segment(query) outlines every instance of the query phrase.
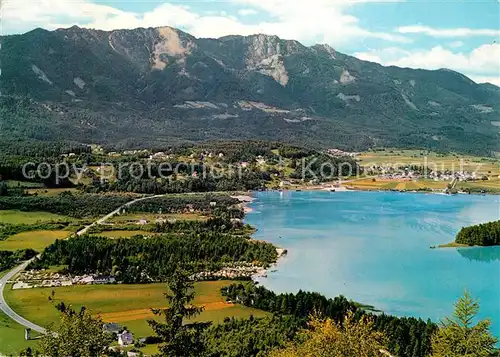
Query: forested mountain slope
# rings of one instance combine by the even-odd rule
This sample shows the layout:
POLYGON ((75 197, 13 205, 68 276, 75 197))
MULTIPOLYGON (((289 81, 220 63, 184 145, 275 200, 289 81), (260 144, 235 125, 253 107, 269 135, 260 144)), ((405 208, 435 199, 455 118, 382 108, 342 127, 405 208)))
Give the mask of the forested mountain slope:
POLYGON ((214 139, 254 138, 279 140, 315 146, 331 146, 350 149, 363 149, 374 146, 414 146, 488 154, 499 150, 500 88, 492 85, 477 84, 460 73, 444 69, 433 71, 381 66, 343 54, 326 45, 305 46, 297 42, 266 35, 230 36, 217 39, 198 39, 177 29, 168 27, 128 30, 100 31, 75 27, 50 31, 39 29, 20 35, 2 37, 0 129, 4 140, 64 140, 88 143, 109 143, 120 146, 144 146, 144 142, 157 144, 214 139))

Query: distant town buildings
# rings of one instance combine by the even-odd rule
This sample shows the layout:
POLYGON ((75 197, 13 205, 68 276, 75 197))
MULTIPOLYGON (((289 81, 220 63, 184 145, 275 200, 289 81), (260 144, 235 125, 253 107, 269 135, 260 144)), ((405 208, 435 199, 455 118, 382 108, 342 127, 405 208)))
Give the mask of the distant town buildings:
POLYGON ((442 171, 436 171, 422 167, 423 168, 403 167, 396 167, 388 165, 373 165, 365 168, 365 173, 368 175, 377 175, 379 178, 389 180, 403 180, 407 179, 411 180, 427 178, 436 181, 451 181, 455 179, 459 181, 473 181, 479 179, 479 178, 475 172, 446 170, 442 171))
POLYGON ((355 157, 359 155, 361 153, 353 152, 349 152, 343 151, 339 149, 331 148, 333 149, 327 149, 326 152, 328 154, 331 156, 338 157, 355 157))
POLYGON ((56 287, 76 285, 107 284, 111 284, 116 283, 116 279, 112 276, 108 276, 93 274, 78 276, 73 276, 56 273, 47 272, 43 270, 22 271, 13 283, 12 290, 22 289, 26 289, 38 287, 56 287))
POLYGON ((217 271, 207 271, 194 274, 192 277, 195 280, 201 280, 224 279, 234 279, 249 278, 259 276, 264 276, 267 270, 263 267, 249 263, 239 263, 237 264, 229 265, 217 271))

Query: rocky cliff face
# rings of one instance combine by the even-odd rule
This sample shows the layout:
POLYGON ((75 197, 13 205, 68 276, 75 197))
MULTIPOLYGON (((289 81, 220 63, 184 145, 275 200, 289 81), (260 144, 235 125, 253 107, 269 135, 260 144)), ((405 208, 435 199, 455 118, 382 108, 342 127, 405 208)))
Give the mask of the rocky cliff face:
POLYGON ((101 31, 72 27, 51 32, 39 29, 23 35, 2 37, 2 79, 0 86, 6 108, 1 118, 3 127, 22 136, 33 136, 25 111, 35 113, 34 122, 45 120, 57 134, 66 135, 68 130, 82 141, 115 142, 128 141, 127 132, 156 141, 159 137, 174 136, 180 140, 187 139, 256 137, 300 142, 304 144, 360 148, 377 145, 422 146, 487 153, 498 150, 498 127, 495 123, 500 122, 500 89, 492 85, 479 85, 459 73, 447 70, 431 71, 386 67, 347 56, 326 45, 304 46, 298 42, 265 35, 229 36, 218 39, 198 39, 180 30, 168 27, 129 30, 101 31), (7 123, 6 115, 16 118, 7 123), (23 106, 16 102, 23 99, 23 106))
POLYGON ((296 41, 281 41, 278 37, 259 34, 242 39, 247 48, 245 57, 246 69, 250 71, 256 71, 272 78, 284 87, 288 84, 289 77, 284 62, 284 57, 306 51, 305 47, 296 41))

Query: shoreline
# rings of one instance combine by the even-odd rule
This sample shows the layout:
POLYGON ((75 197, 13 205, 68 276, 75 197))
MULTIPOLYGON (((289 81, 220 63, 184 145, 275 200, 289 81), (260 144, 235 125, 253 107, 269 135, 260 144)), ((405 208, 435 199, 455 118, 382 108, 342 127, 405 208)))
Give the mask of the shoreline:
MULTIPOLYGON (((229 197, 233 198, 238 199, 242 208, 243 208, 244 214, 250 213, 254 210, 248 206, 251 203, 256 199, 249 194, 247 195, 233 195, 229 197)), ((253 194, 253 190, 252 193, 250 194, 253 194)))
MULTIPOLYGON (((287 249, 277 246, 267 240, 260 240, 253 237, 254 232, 252 235, 252 240, 256 241, 260 241, 271 244, 275 247, 277 255, 276 261, 268 266, 270 267, 260 269, 259 271, 251 276, 251 280, 255 283, 259 283, 255 280, 262 277, 267 277, 267 274, 274 268, 278 266, 279 261, 287 255, 288 251, 287 249)), ((251 195, 255 193, 255 191, 253 191, 247 195, 235 195, 231 197, 239 200, 245 215, 254 211, 248 205, 257 199, 251 195)), ((253 227, 256 232, 257 228, 253 227)))
MULTIPOLYGON (((245 195, 238 195, 230 196, 239 200, 245 215, 254 211, 250 206, 247 206, 256 200, 256 197, 251 196, 258 192, 329 192, 333 193, 340 192, 385 192, 402 193, 431 194, 453 196, 457 194, 447 194, 441 191, 408 191, 386 190, 362 190, 343 187, 338 191, 331 191, 336 188, 330 188, 322 186, 308 186, 294 189, 270 189, 263 191, 252 191, 245 195)), ((270 242, 269 240, 261 239, 261 241, 272 244, 276 247, 277 255, 276 262, 272 264, 267 268, 263 268, 262 271, 256 274, 252 275, 251 280, 258 284, 257 278, 267 278, 267 273, 279 266, 280 261, 287 255, 288 251, 286 248, 279 247, 270 242)), ((430 249, 463 248, 467 248, 482 247, 480 246, 470 246, 452 242, 443 244, 429 246, 430 249)), ((500 195, 500 193, 469 193, 468 195, 482 196, 487 195, 500 195)), ((252 239, 256 240, 252 235, 252 239)), ((254 227, 256 231, 258 229, 254 227)))
MULTIPOLYGON (((245 195, 238 195, 230 196, 239 200, 245 215, 254 211, 249 205, 257 199, 253 195, 258 192, 330 192, 333 194, 339 192, 386 192, 399 193, 430 194, 452 196, 457 194, 447 194, 441 191, 408 191, 386 190, 367 190, 351 189, 346 187, 334 187, 330 188, 322 186, 306 186, 304 187, 295 189, 291 188, 283 189, 270 189, 263 191, 252 191, 245 195), (342 190, 337 191, 339 188, 342 190), (336 191, 331 191, 335 189, 336 191)), ((252 275, 251 280, 258 284, 257 278, 267 278, 267 273, 279 266, 280 261, 285 257, 288 252, 286 248, 279 247, 270 242, 269 240, 263 239, 260 240, 271 244, 276 247, 277 255, 276 262, 272 264, 267 268, 263 268, 259 273, 252 275)), ((452 242, 443 244, 429 246, 430 249, 463 248, 467 248, 482 247, 480 246, 470 246, 452 242)), ((482 196, 489 195, 500 195, 500 193, 469 193, 468 195, 482 196)), ((252 239, 255 239, 252 233, 252 239)), ((458 194, 464 194, 463 192, 458 194)), ((258 229, 254 227, 256 231, 258 229)))
POLYGON ((477 245, 469 245, 453 242, 452 242, 444 244, 436 245, 431 246, 430 249, 436 249, 463 248, 486 248, 495 247, 496 245, 485 246, 477 245))
POLYGON ((500 196, 500 192, 471 193, 461 192, 454 193, 452 194, 446 193, 440 190, 431 191, 405 190, 383 189, 353 189, 344 187, 336 188, 327 188, 320 186, 306 186, 302 187, 298 186, 297 188, 273 189, 269 189, 261 191, 251 191, 254 192, 329 192, 333 193, 350 192, 389 192, 403 194, 415 193, 416 194, 430 194, 450 196, 466 195, 477 196, 484 196, 488 195, 495 196, 500 196))
POLYGON ((262 268, 262 270, 257 273, 252 275, 251 279, 254 283, 258 284, 257 278, 267 278, 267 274, 273 270, 278 266, 279 261, 287 255, 288 251, 289 250, 279 247, 275 246, 275 247, 277 254, 276 262, 272 264, 267 268, 262 268))
MULTIPOLYGON (((352 296, 349 297, 360 305, 360 308, 375 313, 380 313, 380 312, 399 317, 404 317, 413 316, 425 320, 432 317, 430 316, 432 309, 426 310, 425 312, 408 309, 404 311, 393 311, 393 306, 388 305, 383 308, 380 303, 375 303, 373 299, 366 299, 359 296, 359 300, 352 296), (369 303, 362 303, 366 301, 369 303)), ((278 254, 276 261, 260 273, 251 276, 251 281, 258 286, 262 286, 271 291, 278 293, 275 289, 277 285, 273 285, 273 281, 281 279, 286 275, 282 269, 284 269, 283 262, 286 255, 284 254, 278 254), (275 273, 273 275, 269 276, 271 273, 275 273), (277 270, 279 274, 275 274, 277 270)), ((281 233, 279 229, 271 235, 258 236, 259 240, 265 241, 274 245, 277 241, 273 238, 281 233)), ((453 246, 453 243, 447 243, 449 246, 445 244, 437 245, 433 248, 443 249, 448 248, 454 248, 458 250, 457 248, 474 248, 479 246, 465 246, 467 245, 453 246)), ((339 293, 338 289, 335 293, 330 291, 329 293, 325 292, 319 293, 328 298, 335 298, 339 293)), ((252 201, 265 199, 265 195, 260 196, 254 192, 251 193, 255 196, 252 201)), ((296 293, 296 290, 291 290, 289 286, 285 291, 280 291, 280 293, 296 293)), ((299 284, 300 288, 306 291, 316 291, 316 289, 306 289, 302 283, 299 284)), ((408 193, 417 193, 440 194, 435 192, 405 192, 408 193)), ((289 260, 285 266, 289 268, 295 264, 289 260)), ((498 199, 485 197, 484 199, 475 199, 489 201, 490 199, 495 201, 498 199)), ((328 192, 327 190, 321 189, 317 189, 313 191, 319 191, 328 192)), ((260 205, 257 207, 261 207, 262 201, 256 201, 260 205)), ((276 250, 284 251, 284 249, 276 247, 276 250)), ((435 317, 431 320, 435 322, 439 319, 435 317)), ((293 192, 293 190, 280 190, 287 192, 293 192)), ((381 190, 377 192, 391 192, 389 191, 381 190)), ((252 239, 255 239, 255 235, 252 234, 252 239)), ((258 224, 258 219, 253 223, 258 224)), ((348 195, 342 196, 347 199, 348 195)), ((276 190, 271 190, 274 192, 279 192, 276 190)), ((308 196, 304 195, 303 198, 308 196)), ((445 198, 444 201, 448 202, 445 198)))

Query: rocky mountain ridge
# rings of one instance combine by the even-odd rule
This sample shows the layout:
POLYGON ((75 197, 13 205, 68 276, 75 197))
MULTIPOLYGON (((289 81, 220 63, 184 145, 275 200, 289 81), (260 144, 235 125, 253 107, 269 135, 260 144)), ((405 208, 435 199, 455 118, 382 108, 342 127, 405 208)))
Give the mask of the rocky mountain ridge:
POLYGON ((305 46, 296 41, 266 35, 228 36, 217 39, 198 39, 180 30, 169 27, 106 31, 75 27, 50 31, 38 29, 22 35, 2 37, 0 90, 3 107, 0 111, 0 124, 9 136, 39 140, 69 140, 133 146, 146 139, 156 144, 213 139, 255 138, 287 141, 308 145, 360 149, 375 146, 415 146, 489 154, 498 150, 498 124, 500 120, 500 88, 488 84, 478 85, 462 74, 448 70, 431 71, 383 66, 343 54, 326 45, 305 46))

